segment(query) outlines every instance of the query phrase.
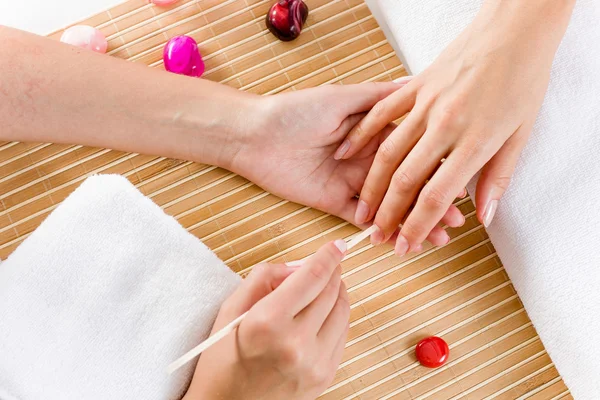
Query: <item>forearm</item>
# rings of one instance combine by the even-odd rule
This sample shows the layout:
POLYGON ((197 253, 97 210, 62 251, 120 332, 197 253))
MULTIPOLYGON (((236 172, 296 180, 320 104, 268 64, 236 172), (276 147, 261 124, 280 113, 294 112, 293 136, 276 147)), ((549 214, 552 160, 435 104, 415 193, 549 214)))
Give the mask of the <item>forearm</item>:
POLYGON ((497 29, 497 42, 498 46, 508 45, 518 47, 525 52, 530 52, 551 62, 561 40, 566 30, 575 4, 575 0, 486 0, 483 5, 474 23, 476 32, 491 28, 497 29))
POLYGON ((259 98, 213 82, 176 75, 65 45, 48 39, 0 26, 0 38, 3 44, 0 49, 0 140, 28 141, 79 144, 197 161, 229 168, 238 151, 255 114, 254 108, 259 98))

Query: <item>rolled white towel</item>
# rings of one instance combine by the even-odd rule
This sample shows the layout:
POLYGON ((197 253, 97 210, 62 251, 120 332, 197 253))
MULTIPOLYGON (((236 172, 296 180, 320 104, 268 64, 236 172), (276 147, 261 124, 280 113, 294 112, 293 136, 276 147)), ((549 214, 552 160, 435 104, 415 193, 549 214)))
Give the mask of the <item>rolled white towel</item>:
POLYGON ((195 365, 191 363, 170 376, 165 373, 167 365, 208 336, 221 303, 238 285, 240 278, 222 263, 207 247, 120 176, 96 176, 88 179, 53 212, 41 225, 0 267, 0 399, 179 399, 189 383, 195 365))

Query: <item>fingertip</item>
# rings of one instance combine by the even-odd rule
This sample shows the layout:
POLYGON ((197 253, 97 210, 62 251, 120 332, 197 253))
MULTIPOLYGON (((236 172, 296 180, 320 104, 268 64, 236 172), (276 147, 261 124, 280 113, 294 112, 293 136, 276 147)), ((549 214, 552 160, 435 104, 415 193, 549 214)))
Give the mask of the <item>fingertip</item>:
POLYGON ((384 242, 385 237, 384 233, 380 227, 376 225, 376 230, 372 233, 371 238, 371 243, 375 246, 376 246, 384 242))
POLYGON ((363 224, 367 222, 368 220, 370 209, 369 205, 363 200, 359 199, 356 210, 355 215, 355 220, 356 224, 363 224))
POLYGON ((401 87, 405 85, 413 79, 413 76, 411 75, 405 75, 407 76, 403 76, 392 81, 397 84, 401 87))
POLYGON ((349 139, 345 139, 338 148, 334 154, 334 159, 336 160, 342 160, 350 148, 351 143, 349 139))
POLYGON ((347 250, 347 244, 344 240, 340 239, 338 239, 333 242, 334 246, 338 249, 341 254, 344 255, 347 250))

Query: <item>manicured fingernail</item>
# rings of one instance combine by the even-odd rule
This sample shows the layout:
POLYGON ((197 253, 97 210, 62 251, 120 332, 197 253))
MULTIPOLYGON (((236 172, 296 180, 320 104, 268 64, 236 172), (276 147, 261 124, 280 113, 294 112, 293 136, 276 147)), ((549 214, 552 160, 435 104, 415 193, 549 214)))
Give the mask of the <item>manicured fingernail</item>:
POLYGON ((458 227, 460 227, 464 226, 465 222, 466 224, 466 219, 464 215, 461 214, 462 220, 463 221, 459 223, 458 227))
POLYGON ((465 187, 459 195, 459 198, 463 199, 464 198, 467 196, 467 191, 465 187))
POLYGON ((378 227, 377 228, 372 234, 371 237, 371 243, 376 246, 377 245, 381 244, 385 238, 385 236, 382 230, 378 227))
POLYGON ((418 243, 420 244, 412 245, 410 245, 408 251, 408 252, 417 253, 421 251, 422 251, 422 244, 418 243))
POLYGON ((394 83, 401 84, 405 84, 409 82, 413 77, 414 76, 409 75, 408 76, 404 76, 393 80, 394 83))
POLYGON ((450 240, 450 236, 444 231, 443 234, 443 244, 440 246, 444 246, 448 244, 450 240))
POLYGON ((409 244, 407 240, 404 236, 400 235, 399 235, 396 241, 395 248, 395 253, 400 257, 404 256, 408 251, 409 249, 409 244))
POLYGON ((335 160, 341 160, 348 151, 350 147, 351 142, 347 139, 345 139, 335 152, 334 157, 335 160))
POLYGON ((345 241, 341 239, 339 239, 334 241, 334 245, 337 247, 340 252, 344 254, 345 253, 347 249, 347 245, 345 241))
POLYGON ((296 269, 302 266, 303 260, 298 260, 296 261, 292 261, 285 263, 286 267, 290 268, 291 269, 296 269))
POLYGON ((359 200, 356 211, 355 215, 355 219, 357 224, 362 224, 366 222, 369 214, 369 208, 368 204, 364 201, 363 200, 359 200))
POLYGON ((491 200, 487 205, 484 213, 483 222, 485 228, 489 227, 494 217, 498 205, 498 201, 496 200, 491 200))

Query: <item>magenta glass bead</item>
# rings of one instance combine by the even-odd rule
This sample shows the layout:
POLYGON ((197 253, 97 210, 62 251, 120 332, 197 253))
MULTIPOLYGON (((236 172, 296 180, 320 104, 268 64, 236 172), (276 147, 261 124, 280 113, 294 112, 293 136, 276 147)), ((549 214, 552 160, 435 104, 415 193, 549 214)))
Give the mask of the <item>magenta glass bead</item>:
POLYGON ((300 34, 308 15, 308 6, 301 0, 280 0, 272 6, 267 15, 266 22, 268 29, 279 39, 283 41, 290 41, 296 39, 300 34))
POLYGON ((175 73, 195 77, 199 77, 205 72, 205 66, 198 49, 196 41, 190 37, 186 36, 177 36, 169 40, 164 48, 163 57, 164 65, 166 70, 175 73))

